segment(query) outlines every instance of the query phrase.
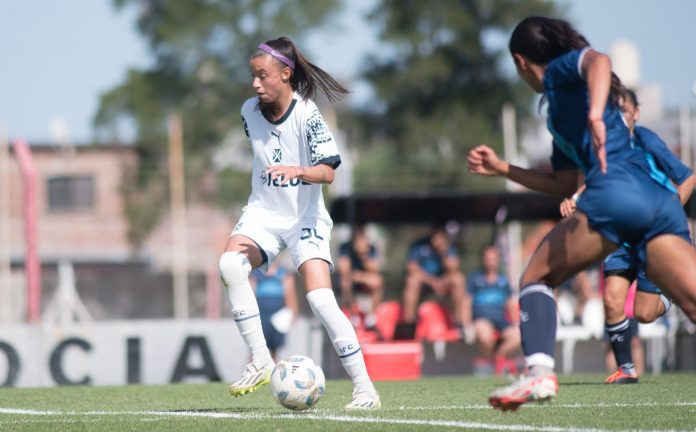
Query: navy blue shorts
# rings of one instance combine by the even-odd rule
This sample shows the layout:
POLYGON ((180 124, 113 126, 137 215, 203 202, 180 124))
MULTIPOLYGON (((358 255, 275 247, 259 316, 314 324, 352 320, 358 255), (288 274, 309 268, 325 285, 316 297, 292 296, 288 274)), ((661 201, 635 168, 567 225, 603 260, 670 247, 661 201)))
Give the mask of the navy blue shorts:
POLYGON ((644 269, 635 255, 625 247, 621 247, 606 257, 604 261, 604 277, 613 276, 620 276, 626 279, 630 282, 637 280, 637 289, 641 291, 656 294, 662 294, 661 290, 653 283, 648 279, 644 269))
POLYGON ((594 168, 588 175, 586 181, 587 187, 578 200, 578 208, 588 217, 589 225, 596 230, 606 239, 618 245, 628 243, 633 249, 642 268, 646 268, 646 243, 660 234, 673 234, 690 241, 688 225, 685 213, 677 195, 656 183, 642 167, 631 162, 609 164, 607 173, 603 174, 594 168))

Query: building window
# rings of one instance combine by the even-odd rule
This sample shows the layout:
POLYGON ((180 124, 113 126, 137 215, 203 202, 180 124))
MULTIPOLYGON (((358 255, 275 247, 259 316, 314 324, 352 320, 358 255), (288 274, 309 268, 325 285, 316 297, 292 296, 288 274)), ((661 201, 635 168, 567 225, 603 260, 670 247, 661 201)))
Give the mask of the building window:
POLYGON ((57 176, 48 178, 48 207, 49 211, 60 211, 90 209, 94 207, 95 201, 94 177, 91 175, 80 175, 78 176, 57 176))

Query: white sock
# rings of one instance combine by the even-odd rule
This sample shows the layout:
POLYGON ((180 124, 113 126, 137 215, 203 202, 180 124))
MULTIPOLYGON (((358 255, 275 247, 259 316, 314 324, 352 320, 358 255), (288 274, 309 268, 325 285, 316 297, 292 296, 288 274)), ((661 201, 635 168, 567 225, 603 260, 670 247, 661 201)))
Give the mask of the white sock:
POLYGON ((251 351, 252 362, 257 365, 274 363, 263 334, 257 301, 249 282, 249 275, 251 271, 251 266, 246 256, 238 252, 224 252, 220 258, 219 262, 222 279, 226 287, 233 317, 243 339, 251 351))
POLYGON ((349 320, 338 306, 335 296, 330 288, 321 288, 309 292, 306 297, 314 314, 320 321, 326 330, 345 370, 353 381, 354 387, 374 388, 367 372, 362 352, 358 342, 356 334, 349 320))

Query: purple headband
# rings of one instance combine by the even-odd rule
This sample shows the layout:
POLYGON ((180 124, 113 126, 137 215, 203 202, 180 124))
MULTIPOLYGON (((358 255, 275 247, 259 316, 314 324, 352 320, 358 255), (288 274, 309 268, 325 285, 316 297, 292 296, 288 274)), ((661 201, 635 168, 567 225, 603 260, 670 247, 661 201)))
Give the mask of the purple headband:
POLYGON ((264 43, 263 43, 258 46, 258 49, 263 51, 280 61, 289 67, 294 70, 296 64, 290 59, 281 53, 264 43))

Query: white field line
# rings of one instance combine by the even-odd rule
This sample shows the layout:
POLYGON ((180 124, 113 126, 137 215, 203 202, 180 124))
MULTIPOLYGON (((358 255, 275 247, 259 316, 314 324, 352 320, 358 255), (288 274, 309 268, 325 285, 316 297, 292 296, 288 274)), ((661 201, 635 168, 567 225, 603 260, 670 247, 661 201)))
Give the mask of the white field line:
MULTIPOLYGON (((262 420, 266 419, 277 420, 312 420, 353 423, 443 427, 466 429, 545 432, 622 432, 620 431, 591 428, 546 426, 537 426, 521 424, 508 424, 472 422, 445 420, 399 419, 394 418, 327 415, 315 413, 296 414, 292 413, 286 414, 233 413, 215 412, 183 411, 99 411, 81 412, 69 411, 63 412, 5 408, 0 408, 0 414, 10 414, 30 416, 85 416, 140 416, 147 417, 141 421, 154 421, 153 416, 163 420, 168 417, 181 417, 250 420, 262 420)), ((652 430, 639 430, 643 432, 659 432, 652 430)), ((12 424, 18 421, 13 419, 12 424)), ((26 423, 32 423, 31 419, 26 423)), ((60 422, 65 420, 56 419, 60 422)))
MULTIPOLYGON (((633 408, 656 407, 696 407, 696 401, 682 401, 680 402, 657 403, 653 402, 621 403, 605 403, 583 404, 579 403, 575 404, 558 404, 554 403, 534 404, 526 404, 523 409, 539 409, 562 408, 572 409, 593 408, 633 408)), ((407 411, 451 410, 487 410, 492 408, 487 404, 469 404, 467 405, 453 405, 431 406, 400 406, 398 410, 407 411)))

